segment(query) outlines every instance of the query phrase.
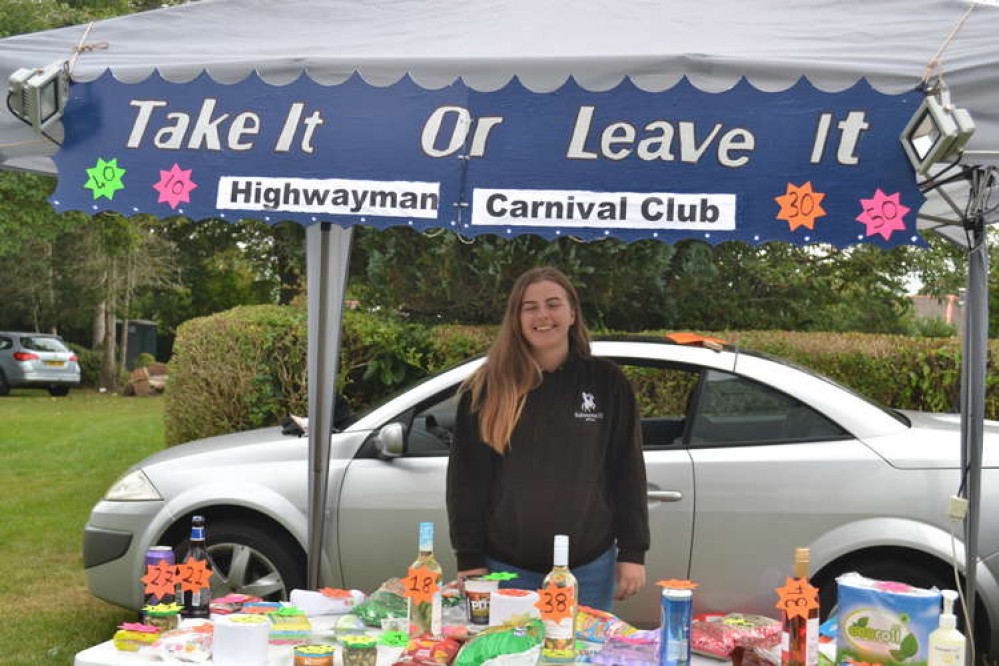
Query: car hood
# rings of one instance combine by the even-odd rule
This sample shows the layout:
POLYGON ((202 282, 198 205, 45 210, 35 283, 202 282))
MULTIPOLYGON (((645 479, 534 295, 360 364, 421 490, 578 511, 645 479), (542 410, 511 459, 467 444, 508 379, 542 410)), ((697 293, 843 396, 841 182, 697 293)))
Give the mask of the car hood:
POLYGON ((306 458, 308 447, 308 438, 283 435, 279 426, 237 433, 227 434, 195 441, 167 448, 148 457, 138 463, 135 467, 145 469, 170 466, 180 460, 189 465, 193 458, 198 458, 199 463, 210 464, 214 462, 236 462, 252 458, 256 462, 302 459, 306 458))
MULTIPOLYGON (((908 469, 960 468, 960 414, 929 413, 907 410, 898 410, 910 420, 912 426, 894 434, 864 439, 865 443, 894 467, 908 469)), ((999 421, 985 420, 984 425, 983 467, 999 467, 999 421)))

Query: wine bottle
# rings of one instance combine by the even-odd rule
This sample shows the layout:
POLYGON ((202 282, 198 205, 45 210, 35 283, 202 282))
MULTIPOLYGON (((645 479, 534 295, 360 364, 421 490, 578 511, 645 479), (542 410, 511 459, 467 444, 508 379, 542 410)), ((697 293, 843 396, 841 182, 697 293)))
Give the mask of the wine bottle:
POLYGON ((443 637, 442 604, 442 596, 439 584, 442 576, 442 570, 434 555, 434 523, 422 521, 419 525, 419 552, 417 558, 410 567, 410 573, 406 582, 409 594, 426 593, 420 597, 408 596, 408 609, 411 632, 413 636, 429 635, 435 637, 443 637))
MULTIPOLYGON (((198 576, 196 572, 192 579, 188 573, 189 583, 193 580, 199 585, 194 589, 185 589, 185 575, 181 574, 182 597, 184 608, 181 614, 186 618, 209 618, 211 597, 210 576, 198 576)), ((189 546, 186 554, 182 561, 182 567, 193 565, 198 568, 198 563, 204 563, 204 567, 211 571, 211 564, 206 548, 206 539, 205 520, 203 516, 195 515, 192 519, 192 528, 189 546)))
POLYGON ((557 614, 561 620, 544 619, 545 633, 542 654, 545 659, 560 661, 574 661, 576 652, 574 631, 577 606, 577 581, 568 567, 569 537, 565 535, 555 535, 554 540, 553 567, 544 580, 542 594, 543 615, 546 610, 557 614), (554 594, 544 592, 552 587, 560 589, 554 594))
MULTIPOLYGON (((787 613, 783 612, 782 647, 782 666, 817 666, 818 659, 819 610, 817 606, 809 611, 807 619, 800 616, 789 617, 787 613)), ((808 548, 796 548, 794 558, 794 577, 796 581, 808 584, 810 561, 810 552, 808 548)))

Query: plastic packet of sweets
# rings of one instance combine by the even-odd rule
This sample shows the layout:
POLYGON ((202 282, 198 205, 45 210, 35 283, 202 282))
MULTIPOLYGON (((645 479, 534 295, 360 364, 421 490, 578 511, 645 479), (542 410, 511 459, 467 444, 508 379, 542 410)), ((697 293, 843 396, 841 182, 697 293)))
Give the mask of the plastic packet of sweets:
POLYGON ((780 642, 781 624, 775 619, 758 615, 731 613, 729 614, 701 614, 693 618, 691 625, 691 648, 694 652, 726 659, 737 646, 769 648, 780 642))
POLYGON ((627 636, 637 631, 634 627, 621 620, 611 613, 584 606, 579 606, 577 611, 575 627, 575 634, 578 639, 591 642, 603 643, 611 636, 627 636))

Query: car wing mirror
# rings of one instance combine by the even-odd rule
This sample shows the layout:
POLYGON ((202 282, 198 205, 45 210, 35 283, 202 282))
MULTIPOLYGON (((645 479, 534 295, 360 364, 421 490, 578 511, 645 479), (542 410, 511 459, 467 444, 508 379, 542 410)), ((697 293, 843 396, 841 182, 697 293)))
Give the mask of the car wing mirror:
POLYGON ((387 460, 399 457, 403 455, 405 447, 405 429, 402 423, 394 422, 385 425, 374 435, 373 442, 377 456, 383 460, 387 460))

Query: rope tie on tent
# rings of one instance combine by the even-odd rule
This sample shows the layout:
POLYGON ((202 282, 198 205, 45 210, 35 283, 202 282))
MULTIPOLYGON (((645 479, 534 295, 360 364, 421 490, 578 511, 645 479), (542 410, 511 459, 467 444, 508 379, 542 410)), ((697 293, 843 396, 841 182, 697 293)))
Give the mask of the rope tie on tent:
POLYGON ((943 67, 940 60, 945 50, 954 39, 977 5, 971 3, 957 24, 948 35, 942 44, 928 62, 922 79, 922 83, 925 87, 935 73, 938 81, 943 79, 943 67))
POLYGON ((72 80, 72 75, 77 59, 81 53, 99 50, 107 49, 109 45, 106 41, 87 43, 86 40, 94 26, 94 22, 90 22, 87 26, 79 42, 73 49, 73 54, 68 61, 66 65, 67 74, 72 80))

